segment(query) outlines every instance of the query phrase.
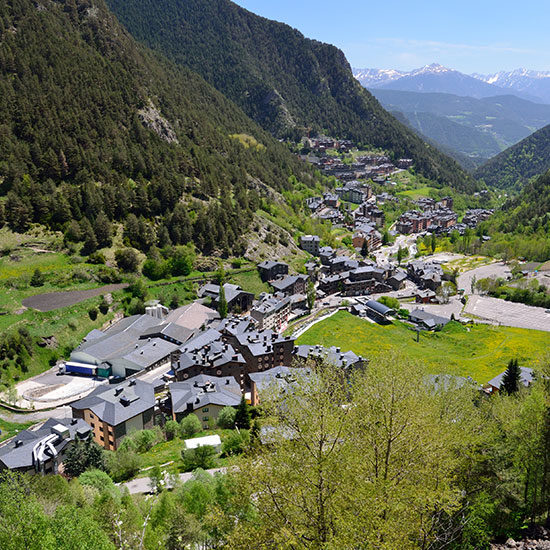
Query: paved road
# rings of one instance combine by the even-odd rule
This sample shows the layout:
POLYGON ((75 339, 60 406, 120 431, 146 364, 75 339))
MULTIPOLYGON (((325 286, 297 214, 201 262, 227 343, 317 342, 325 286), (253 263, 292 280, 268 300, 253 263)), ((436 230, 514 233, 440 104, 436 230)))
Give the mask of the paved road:
POLYGON ((497 263, 494 263, 476 268, 465 272, 460 275, 457 280, 457 287, 460 289, 464 289, 467 295, 474 294, 471 289, 471 284, 474 277, 478 280, 485 278, 506 278, 511 275, 510 267, 501 262, 497 263))
MULTIPOLYGON (((128 482, 118 485, 126 487, 131 494, 147 493, 151 492, 151 480, 147 477, 142 478, 138 478, 128 482)), ((179 474, 178 477, 180 482, 184 483, 192 479, 194 474, 191 472, 179 474)), ((216 468, 214 469, 206 470, 206 472, 212 475, 219 473, 225 474, 227 470, 226 468, 216 468)), ((169 476, 165 476, 165 487, 171 488, 169 476)))
POLYGON ((382 247, 374 252, 375 257, 378 264, 384 266, 390 263, 390 257, 396 255, 399 247, 408 248, 409 252, 409 255, 407 259, 414 258, 417 251, 416 244, 417 235, 401 235, 397 236, 396 241, 391 245, 382 247))

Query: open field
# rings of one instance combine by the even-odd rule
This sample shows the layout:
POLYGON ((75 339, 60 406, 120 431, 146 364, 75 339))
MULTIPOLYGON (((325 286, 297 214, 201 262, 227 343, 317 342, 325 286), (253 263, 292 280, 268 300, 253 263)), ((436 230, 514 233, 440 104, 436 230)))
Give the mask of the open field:
POLYGON ((326 346, 337 346, 345 350, 351 350, 368 358, 372 358, 392 350, 399 352, 414 361, 425 363, 433 373, 446 373, 463 376, 470 376, 480 383, 485 383, 505 369, 510 358, 518 358, 521 365, 530 366, 549 349, 550 338, 547 332, 508 327, 498 327, 487 325, 476 325, 465 327, 457 323, 452 323, 439 333, 420 333, 420 341, 416 343, 416 333, 399 322, 385 326, 374 324, 356 317, 345 311, 340 311, 335 315, 315 325, 298 339, 297 344, 320 344, 326 346))
POLYGON ((421 197, 430 197, 430 192, 434 189, 428 186, 412 189, 396 193, 400 196, 406 197, 412 200, 415 200, 421 197))
POLYGON ((36 422, 19 423, 9 422, 4 420, 0 418, 0 428, 1 432, 0 437, 0 441, 3 441, 17 434, 19 431, 24 430, 32 426, 36 422))

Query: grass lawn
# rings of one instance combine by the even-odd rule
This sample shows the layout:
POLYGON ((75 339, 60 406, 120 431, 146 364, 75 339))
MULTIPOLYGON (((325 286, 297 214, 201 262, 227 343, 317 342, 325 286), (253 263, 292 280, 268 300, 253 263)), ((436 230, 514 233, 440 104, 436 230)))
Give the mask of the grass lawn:
POLYGON ((398 196, 406 197, 412 200, 415 200, 421 197, 430 197, 430 192, 434 189, 426 186, 415 189, 404 191, 397 193, 398 196))
POLYGON ((470 376, 480 383, 485 383, 505 369, 510 358, 518 358, 521 365, 530 366, 548 349, 550 337, 547 332, 508 327, 496 327, 488 325, 476 325, 465 327, 457 323, 452 323, 439 333, 420 333, 420 341, 416 343, 416 334, 400 322, 385 326, 374 324, 354 316, 345 311, 341 311, 330 318, 315 325, 297 340, 298 344, 333 346, 341 347, 343 351, 351 350, 368 358, 372 358, 391 350, 398 351, 412 360, 425 363, 433 373, 446 373, 463 376, 470 376))
POLYGON ((1 432, 0 437, 0 441, 3 441, 15 435, 20 431, 27 429, 36 423, 35 422, 21 423, 16 423, 8 422, 0 418, 0 428, 1 432))
POLYGON ((229 282, 240 286, 244 291, 253 293, 257 297, 263 292, 270 292, 270 286, 266 283, 262 282, 258 270, 255 268, 250 271, 248 271, 230 275, 229 282))
MULTIPOLYGON (((148 477, 148 470, 143 469, 172 462, 174 463, 163 468, 166 472, 173 473, 180 473, 184 472, 183 465, 181 458, 181 453, 184 449, 184 440, 177 437, 172 440, 159 443, 147 452, 141 455, 142 461, 142 469, 137 477, 148 477)), ((184 438, 189 439, 219 434, 223 444, 224 439, 234 431, 230 430, 214 429, 200 432, 191 437, 184 438)), ((227 458, 218 458, 216 460, 216 467, 220 467, 227 466, 231 461, 231 457, 227 458)))

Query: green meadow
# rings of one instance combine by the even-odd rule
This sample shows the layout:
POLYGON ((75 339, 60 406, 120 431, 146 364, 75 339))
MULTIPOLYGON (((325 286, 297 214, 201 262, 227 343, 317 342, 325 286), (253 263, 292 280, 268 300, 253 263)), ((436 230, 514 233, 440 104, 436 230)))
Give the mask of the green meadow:
POLYGON ((340 311, 333 316, 315 325, 298 338, 297 344, 332 346, 340 347, 345 351, 350 350, 365 357, 370 358, 392 351, 405 355, 411 360, 426 364, 432 373, 445 373, 462 376, 470 376, 479 383, 485 383, 504 370, 510 358, 517 358, 522 366, 531 366, 548 351, 550 340, 550 334, 546 332, 508 327, 498 327, 487 325, 475 325, 463 326, 456 322, 452 322, 440 332, 420 332, 418 343, 416 333, 401 322, 385 325, 378 325, 352 315, 345 311, 340 311))

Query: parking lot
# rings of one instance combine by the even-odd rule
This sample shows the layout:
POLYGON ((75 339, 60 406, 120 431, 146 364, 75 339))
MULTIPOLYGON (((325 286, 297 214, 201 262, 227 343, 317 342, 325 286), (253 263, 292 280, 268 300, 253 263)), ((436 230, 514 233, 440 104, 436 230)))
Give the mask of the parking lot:
POLYGON ((545 331, 550 331, 550 313, 546 313, 545 309, 483 296, 470 295, 463 312, 501 325, 545 331))
POLYGON ((61 405, 75 400, 86 395, 100 384, 105 383, 104 381, 88 377, 68 374, 59 375, 57 366, 33 378, 20 382, 16 387, 20 399, 18 405, 25 408, 33 408, 38 409, 51 407, 61 405))

